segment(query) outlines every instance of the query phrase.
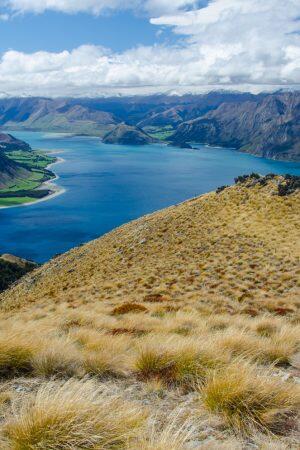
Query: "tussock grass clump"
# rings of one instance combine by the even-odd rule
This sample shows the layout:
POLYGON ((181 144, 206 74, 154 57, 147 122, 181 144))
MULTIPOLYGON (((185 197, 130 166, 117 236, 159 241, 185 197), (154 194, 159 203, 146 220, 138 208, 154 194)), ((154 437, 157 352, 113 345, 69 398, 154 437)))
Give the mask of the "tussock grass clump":
POLYGON ((264 320, 259 322, 256 326, 255 330, 258 335, 265 337, 270 337, 275 334, 278 330, 276 323, 270 319, 268 320, 264 320))
POLYGON ((73 332, 72 337, 76 341, 84 348, 81 349, 82 365, 83 369, 86 374, 94 375, 100 377, 105 377, 109 376, 116 377, 123 376, 127 371, 127 353, 130 347, 131 339, 129 335, 118 335, 112 336, 93 330, 82 328, 73 332))
POLYGON ((81 374, 81 356, 74 346, 70 343, 61 339, 45 339, 41 344, 41 348, 36 352, 32 358, 32 362, 33 370, 36 375, 45 377, 58 376, 70 377, 81 374))
POLYGON ((234 328, 230 328, 224 332, 219 332, 216 336, 216 341, 217 345, 222 349, 231 353, 233 357, 243 356, 252 359, 256 359, 261 357, 261 341, 259 337, 248 333, 244 330, 239 330, 234 328))
POLYGON ((131 435, 142 424, 142 416, 137 412, 136 408, 117 397, 110 396, 100 391, 92 380, 77 381, 72 379, 65 383, 50 382, 41 387, 34 397, 24 401, 17 412, 4 423, 4 435, 11 450, 26 450, 43 449, 47 450, 94 449, 123 449, 131 435))
POLYGON ((125 365, 125 360, 124 355, 114 354, 111 349, 107 349, 102 351, 87 351, 83 352, 83 368, 86 374, 88 374, 100 377, 122 377, 127 373, 125 365))
MULTIPOLYGON (((282 327, 281 330, 273 332, 270 336, 260 336, 244 330, 240 330, 232 328, 223 333, 219 333, 216 337, 216 341, 220 347, 228 351, 230 351, 233 357, 242 356, 264 364, 276 363, 277 364, 287 364, 292 356, 297 352, 300 344, 300 335, 298 327, 282 327)), ((265 334, 267 328, 263 327, 265 334)), ((270 331, 270 325, 268 325, 268 331, 270 331)))
POLYGON ((73 314, 68 317, 62 321, 60 327, 62 331, 67 332, 73 328, 83 327, 84 326, 88 326, 92 327, 94 325, 93 321, 90 317, 86 317, 79 314, 73 314))
POLYGON ((0 333, 0 376, 4 377, 9 375, 9 377, 20 374, 26 374, 32 371, 32 357, 35 350, 35 346, 28 336, 11 332, 6 330, 0 333))
POLYGON ((271 336, 267 339, 262 352, 265 362, 274 362, 278 364, 288 364, 293 355, 296 353, 300 346, 300 327, 295 327, 285 326, 279 331, 271 336))
POLYGON ((146 307, 137 303, 125 303, 121 305, 114 308, 112 312, 112 315, 121 315, 131 313, 147 312, 148 310, 146 307))
POLYGON ((187 444, 196 436, 196 428, 193 419, 184 419, 184 410, 179 409, 172 412, 166 423, 163 425, 156 419, 151 417, 151 424, 147 429, 142 431, 141 435, 129 445, 128 450, 181 450, 185 449, 187 444))
POLYGON ((235 430, 241 432, 246 432, 253 427, 279 434, 283 434, 287 432, 295 426, 295 419, 299 411, 300 403, 300 388, 292 384, 286 383, 274 378, 270 372, 259 373, 259 367, 240 361, 233 363, 224 369, 216 370, 211 373, 206 382, 200 389, 205 406, 211 411, 222 415, 229 425, 235 430))
POLYGON ((190 387, 194 384, 196 379, 202 379, 206 377, 207 371, 220 365, 222 360, 202 346, 198 345, 195 341, 187 339, 182 341, 175 337, 162 344, 159 336, 156 336, 140 345, 135 363, 136 370, 139 377, 146 380, 155 378, 160 379, 168 385, 177 384, 190 387))

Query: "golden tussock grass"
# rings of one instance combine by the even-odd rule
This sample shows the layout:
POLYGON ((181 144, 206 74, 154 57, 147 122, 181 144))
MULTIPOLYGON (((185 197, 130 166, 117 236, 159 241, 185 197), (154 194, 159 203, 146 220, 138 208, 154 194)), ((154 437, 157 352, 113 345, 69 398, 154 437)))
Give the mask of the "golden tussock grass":
POLYGON ((212 372, 200 390, 204 403, 210 411, 221 414, 230 426, 239 431, 248 431, 252 427, 256 427, 267 430, 274 433, 282 434, 286 433, 296 426, 296 418, 299 412, 300 404, 300 388, 292 384, 285 383, 275 378, 271 372, 261 372, 257 366, 244 362, 240 360, 228 366, 224 369, 217 370, 212 372))
POLYGON ((81 372, 82 358, 79 352, 74 345, 63 339, 46 339, 40 343, 39 349, 34 354, 32 358, 32 365, 34 374, 38 376, 47 377, 56 376, 71 377, 76 375, 80 375, 81 372))
POLYGON ((32 369, 32 358, 36 344, 30 338, 30 337, 19 333, 9 332, 6 330, 0 333, 0 375, 3 377, 8 376, 12 376, 25 373, 29 373, 32 369))
POLYGON ((0 391, 12 392, 12 400, 2 401, 0 434, 9 450, 66 450, 83 448, 140 450, 219 449, 244 449, 250 441, 263 436, 257 448, 276 448, 277 442, 269 433, 283 433, 292 450, 299 400, 297 382, 300 336, 299 317, 300 193, 285 197, 275 196, 278 180, 274 179, 265 186, 238 185, 227 189, 220 194, 210 193, 127 224, 101 238, 56 258, 32 273, 0 297, 0 391), (140 430, 137 410, 143 411, 146 404, 149 418, 140 430), (184 414, 175 420, 171 412, 180 405, 184 414), (94 379, 80 381, 85 375, 94 379), (189 435, 194 426, 196 435, 189 435))
POLYGON ((124 449, 133 432, 143 423, 143 416, 137 411, 136 407, 115 396, 100 391, 92 380, 80 381, 70 380, 62 384, 55 382, 50 382, 41 387, 36 394, 26 400, 14 414, 5 421, 3 433, 11 450, 18 450, 45 449, 49 450, 90 449, 124 449))
POLYGON ((196 428, 193 419, 185 419, 180 416, 184 415, 184 411, 177 409, 172 411, 166 424, 162 425, 160 421, 152 417, 151 422, 146 429, 143 429, 140 436, 128 446, 128 450, 182 450, 192 439, 196 437, 196 428))
POLYGON ((138 353, 135 363, 136 372, 141 379, 160 379, 168 385, 177 384, 189 387, 193 385, 195 381, 206 377, 208 370, 216 367, 228 361, 228 355, 217 353, 211 348, 194 340, 190 339, 169 338, 162 343, 164 337, 154 336, 149 337, 139 344, 138 353))

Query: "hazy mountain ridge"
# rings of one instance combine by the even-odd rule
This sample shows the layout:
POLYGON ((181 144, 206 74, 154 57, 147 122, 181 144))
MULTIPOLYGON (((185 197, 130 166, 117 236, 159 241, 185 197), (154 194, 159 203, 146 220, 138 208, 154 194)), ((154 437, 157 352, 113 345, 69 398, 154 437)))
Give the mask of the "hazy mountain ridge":
POLYGON ((255 95, 248 93, 211 92, 202 95, 167 96, 161 95, 129 97, 62 99, 30 98, 0 99, 0 126, 7 129, 22 129, 56 131, 90 134, 103 137, 117 125, 124 123, 141 128, 154 127, 171 127, 174 131, 174 135, 167 139, 179 145, 188 142, 197 142, 236 148, 242 151, 269 158, 298 161, 300 157, 300 92, 283 92, 255 95))

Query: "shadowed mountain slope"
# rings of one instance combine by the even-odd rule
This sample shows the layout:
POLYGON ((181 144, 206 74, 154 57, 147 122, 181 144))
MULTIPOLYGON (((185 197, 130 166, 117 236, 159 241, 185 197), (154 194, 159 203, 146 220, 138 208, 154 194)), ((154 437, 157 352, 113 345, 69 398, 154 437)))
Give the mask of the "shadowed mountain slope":
POLYGON ((21 140, 14 137, 10 134, 2 133, 0 131, 0 150, 10 152, 8 151, 17 150, 30 151, 31 149, 30 145, 27 143, 21 140))
POLYGON ((300 93, 289 93, 267 96, 257 102, 249 101, 241 103, 223 103, 218 108, 190 121, 180 124, 172 138, 173 142, 182 142, 193 141, 236 148, 241 151, 268 158, 300 161, 300 93))
POLYGON ((0 292, 6 289, 12 284, 20 278, 37 267, 37 264, 9 254, 4 254, 0 256, 0 292))

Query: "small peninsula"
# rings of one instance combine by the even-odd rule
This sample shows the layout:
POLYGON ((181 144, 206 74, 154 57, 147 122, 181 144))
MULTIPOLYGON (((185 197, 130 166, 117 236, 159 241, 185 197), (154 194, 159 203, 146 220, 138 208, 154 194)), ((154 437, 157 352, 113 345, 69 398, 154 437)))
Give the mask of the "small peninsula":
POLYGON ((57 161, 54 157, 32 150, 29 144, 16 138, 9 134, 0 133, 0 207, 16 206, 21 204, 30 203, 47 196, 53 194, 52 190, 46 187, 42 187, 43 183, 55 178, 55 174, 47 167, 57 161))
POLYGON ((147 133, 138 127, 128 125, 124 123, 118 125, 109 132, 103 137, 103 142, 107 144, 133 145, 144 145, 154 143, 155 139, 153 138, 147 133))

